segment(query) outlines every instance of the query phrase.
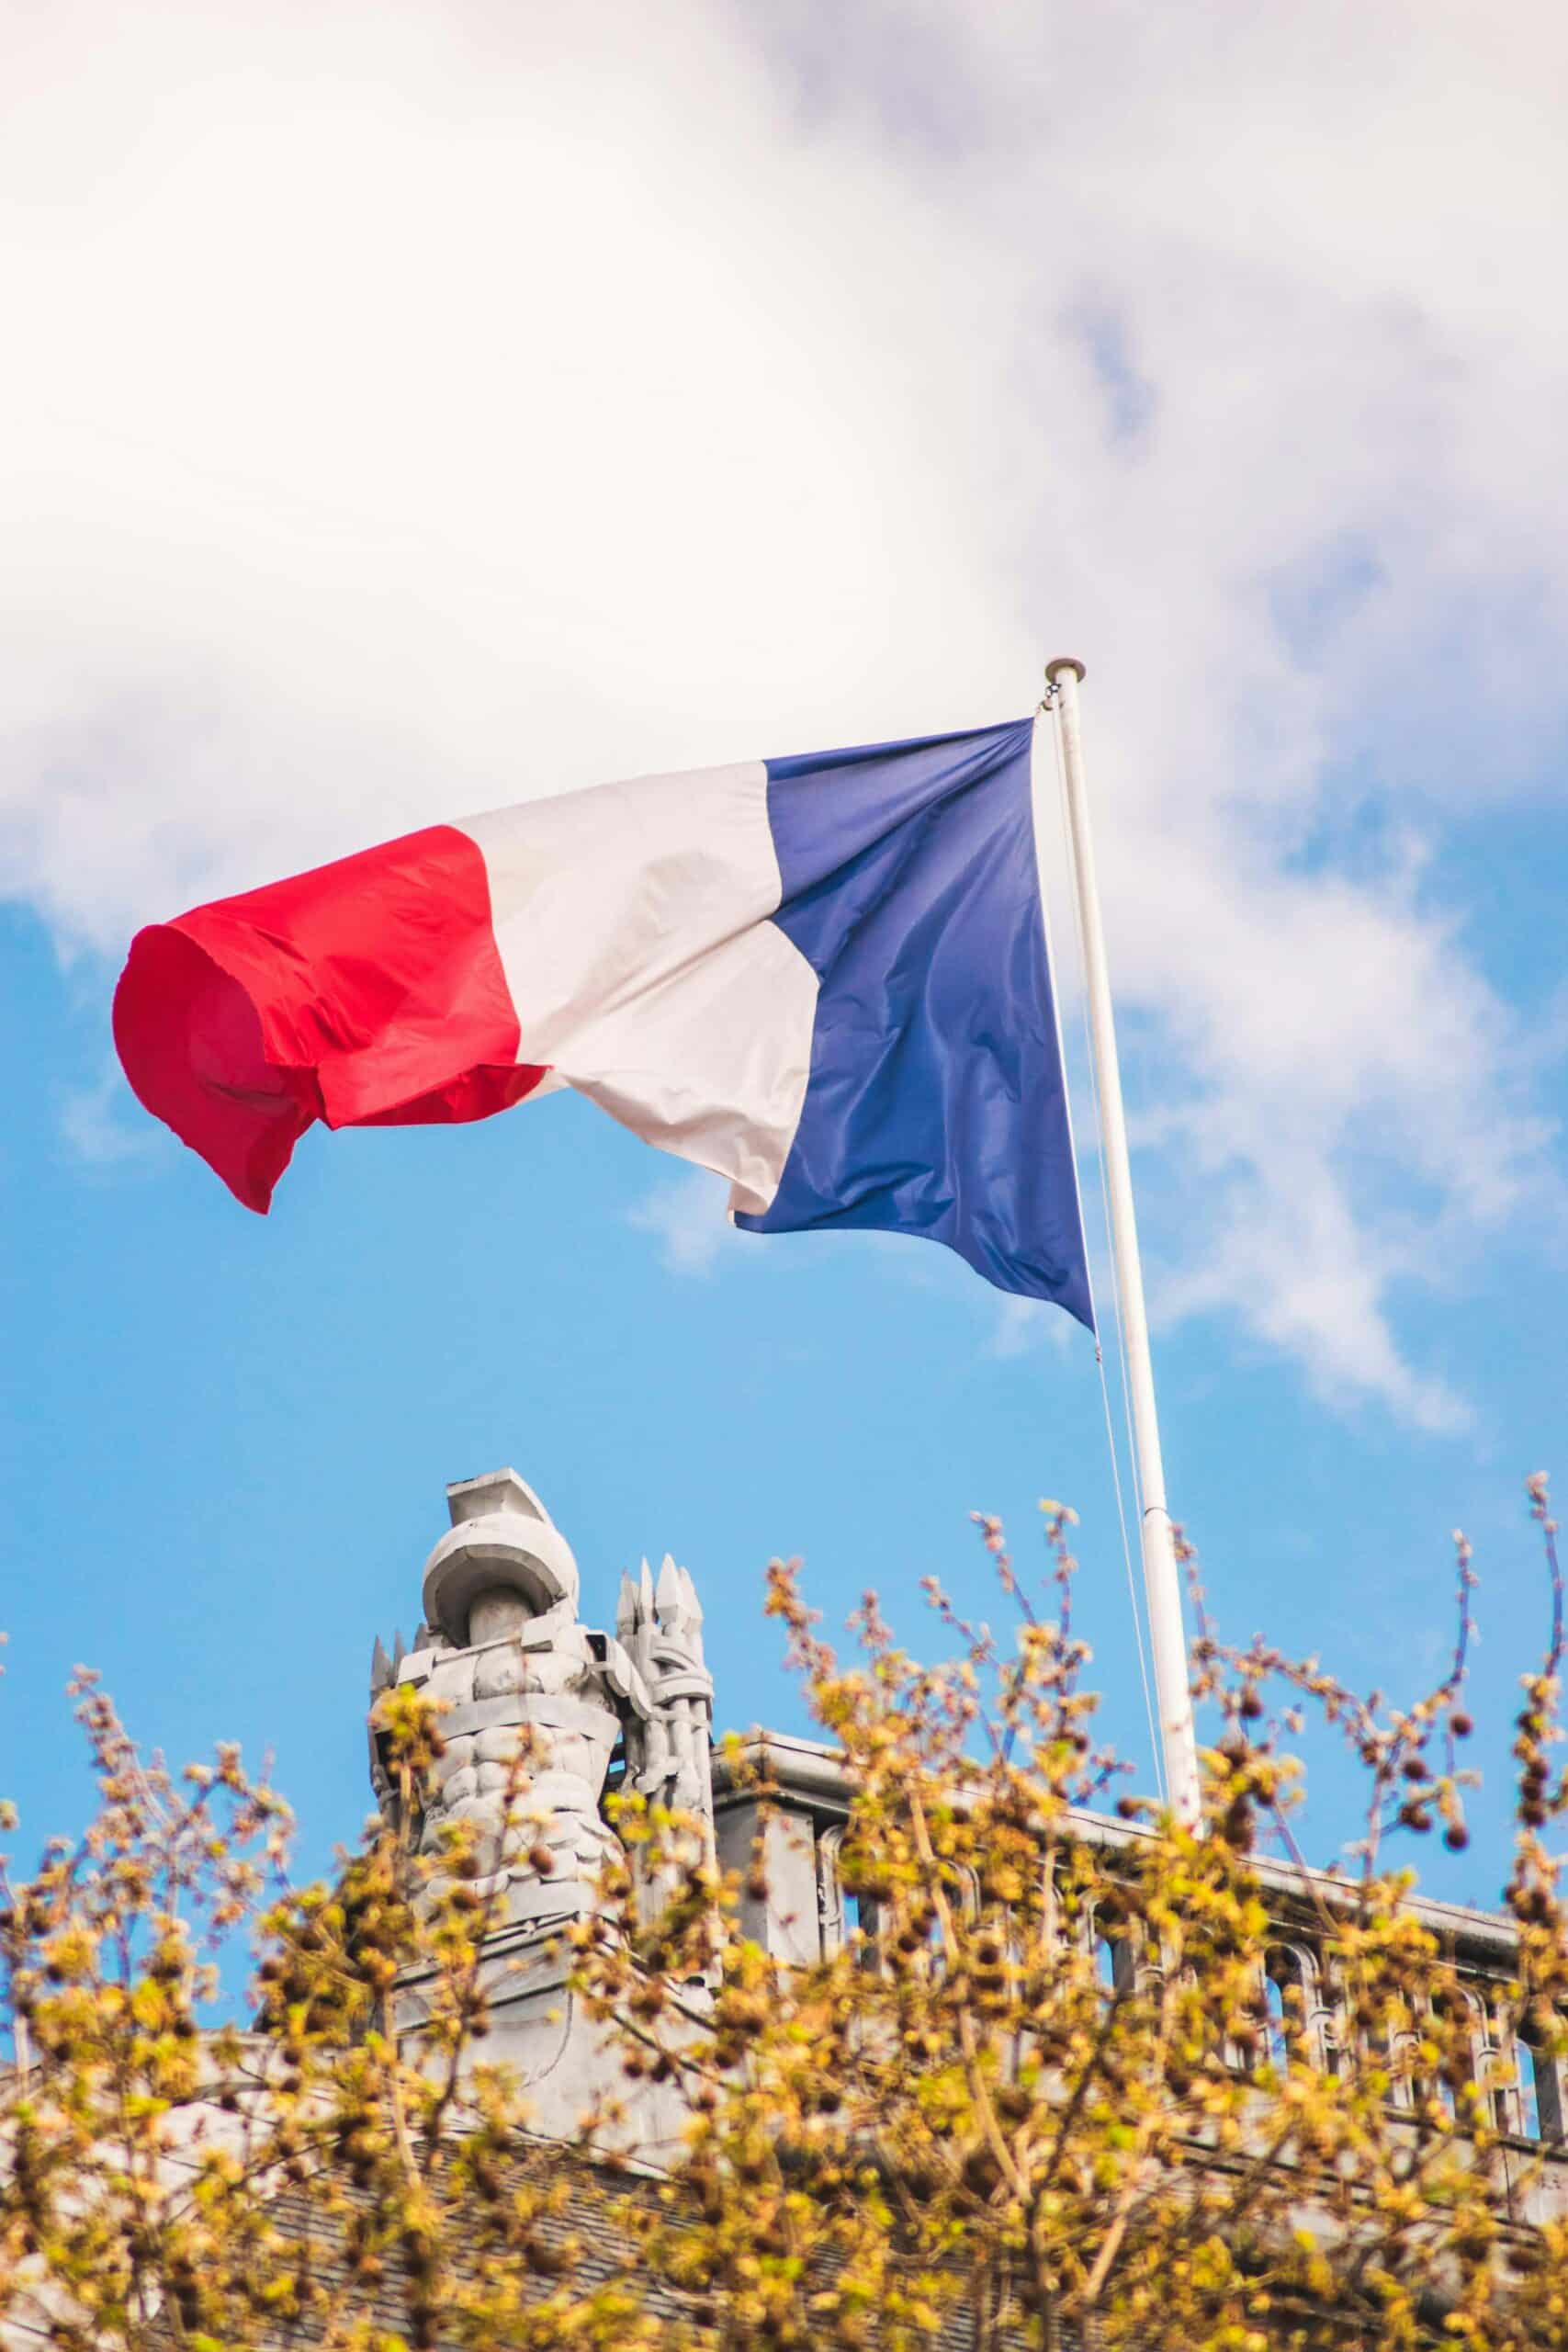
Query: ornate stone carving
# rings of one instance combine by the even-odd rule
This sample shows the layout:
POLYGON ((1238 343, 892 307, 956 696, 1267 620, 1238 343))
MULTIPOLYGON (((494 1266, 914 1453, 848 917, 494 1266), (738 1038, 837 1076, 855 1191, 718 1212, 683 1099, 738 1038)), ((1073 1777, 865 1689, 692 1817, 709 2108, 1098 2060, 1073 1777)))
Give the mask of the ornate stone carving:
MULTIPOLYGON (((503 1920, 554 1925, 592 1903, 593 1880, 615 1840, 600 1809, 618 1743, 628 1781, 642 1792, 701 1815, 711 1838, 711 1681, 702 1662, 701 1611, 690 1575, 667 1557, 655 1581, 645 1560, 637 1580, 623 1577, 615 1637, 591 1630, 578 1621, 579 1574, 570 1545, 527 1483, 510 1468, 447 1487, 452 1526, 431 1553, 423 1576, 424 1623, 411 1653, 388 1655, 378 1640, 372 1660, 372 1703, 392 1682, 417 1684, 444 1704, 439 1789, 419 1827, 423 1850, 438 1855, 447 1824, 472 1822, 479 1838, 479 1893, 500 1894, 503 1920)), ((371 1775, 383 1806, 395 1803, 371 1724, 371 1775)))

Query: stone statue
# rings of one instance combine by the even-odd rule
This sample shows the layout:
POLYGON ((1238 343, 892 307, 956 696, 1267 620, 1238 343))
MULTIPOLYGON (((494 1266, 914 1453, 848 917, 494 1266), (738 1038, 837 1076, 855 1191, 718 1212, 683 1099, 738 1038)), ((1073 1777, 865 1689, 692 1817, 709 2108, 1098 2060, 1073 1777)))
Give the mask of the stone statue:
MULTIPOLYGON (((374 1647, 371 1705, 392 1682, 416 1684, 444 1704, 439 1787, 419 1826, 421 1850, 437 1855, 446 1824, 472 1821, 479 1837, 478 1894, 502 1898, 496 1922, 553 1928, 592 1905, 593 1879, 616 1841, 600 1809, 607 1786, 626 1784, 700 1816, 710 1842, 712 1682, 704 1667, 700 1609, 690 1575, 667 1556, 656 1580, 644 1561, 638 1579, 623 1577, 615 1637, 587 1629, 578 1619, 579 1573, 571 1550, 536 1494, 513 1470, 506 1469, 447 1487, 452 1526, 428 1557, 422 1588, 425 1620, 411 1654, 374 1647)), ((384 1810, 396 1806, 372 1718, 370 1770, 384 1810)))

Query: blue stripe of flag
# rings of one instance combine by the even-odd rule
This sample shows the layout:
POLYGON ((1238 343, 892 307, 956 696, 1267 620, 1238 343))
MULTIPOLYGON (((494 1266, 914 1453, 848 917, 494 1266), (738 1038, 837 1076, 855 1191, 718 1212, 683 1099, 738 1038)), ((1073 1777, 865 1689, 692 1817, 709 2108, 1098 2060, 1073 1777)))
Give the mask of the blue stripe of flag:
POLYGON ((818 981, 810 1073, 801 1120, 774 1201, 763 1216, 737 1215, 737 1225, 758 1233, 852 1227, 919 1235, 946 1243, 1000 1290, 1053 1301, 1093 1329, 1082 1223, 1039 891, 1030 781, 1032 720, 969 733, 768 762, 768 809, 784 888, 776 922, 812 965, 818 981))

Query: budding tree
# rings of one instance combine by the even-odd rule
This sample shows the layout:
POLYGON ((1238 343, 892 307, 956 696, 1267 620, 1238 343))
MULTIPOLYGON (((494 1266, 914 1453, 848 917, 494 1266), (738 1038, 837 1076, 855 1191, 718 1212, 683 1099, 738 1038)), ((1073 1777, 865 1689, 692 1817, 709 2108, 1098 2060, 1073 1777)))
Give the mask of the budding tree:
MULTIPOLYGON (((819 1961, 789 1965, 740 1931, 745 1881, 719 1870, 696 1824, 627 1792, 610 1804, 619 1839, 593 1909, 571 1928, 573 1990, 616 2056, 626 2102, 601 2097, 570 2148, 530 2139, 525 2095, 488 2055, 493 1883, 471 1824, 420 1845, 421 1798, 441 1747, 440 1713, 406 1686, 381 1697, 378 1728, 396 1793, 328 1883, 291 1884, 284 1804, 230 1749, 181 1777, 141 1761, 91 1677, 76 1691, 103 1795, 93 1825, 5 1883, 0 1944, 16 2052, 0 2096, 0 2325, 14 2341, 85 2346, 537 2347, 1096 2345, 1153 2352, 1457 2345, 1500 2352, 1568 2346, 1568 2236, 1549 2094, 1568 2048, 1568 1934, 1550 1840, 1568 1797, 1553 1758, 1563 1623, 1552 1523, 1540 1481, 1530 1491, 1551 1574, 1552 1628, 1516 1721, 1517 1840, 1505 1894, 1511 1957, 1482 1983, 1416 1895, 1408 1857, 1424 1833, 1463 1843, 1472 1561, 1461 1542, 1454 1657, 1434 1689, 1404 1705, 1359 1696, 1317 1664, 1224 1645, 1201 1615, 1192 1671, 1208 1747, 1201 1834, 1134 1794, 1100 1743, 1072 1611, 1071 1513, 1047 1506, 1044 1587, 1030 1591, 989 1520, 980 1527, 1012 1619, 1007 1641, 963 1621, 933 1585, 936 1664, 907 1653, 869 1596, 846 1659, 823 1642, 793 1567, 774 1566, 767 1597, 817 1722, 843 1755, 846 1799, 832 1873, 842 1913, 819 1961), (1347 1740, 1368 1792, 1352 1854, 1334 1874, 1307 1871, 1295 1844, 1303 1779, 1291 1749, 1310 1708, 1347 1740), (646 2083, 678 2089, 687 2120, 681 2151, 656 2174, 626 2166, 634 2102, 646 2083), (224 2007, 223 1968, 250 1939, 250 1997, 224 2007), (1538 2114, 1520 2104, 1520 2053, 1543 2088, 1538 2114), (420 2030, 408 2031, 399 1987, 421 1981, 420 2030)), ((531 1759, 523 1740, 507 1795, 508 1835, 528 1830, 531 1759)))

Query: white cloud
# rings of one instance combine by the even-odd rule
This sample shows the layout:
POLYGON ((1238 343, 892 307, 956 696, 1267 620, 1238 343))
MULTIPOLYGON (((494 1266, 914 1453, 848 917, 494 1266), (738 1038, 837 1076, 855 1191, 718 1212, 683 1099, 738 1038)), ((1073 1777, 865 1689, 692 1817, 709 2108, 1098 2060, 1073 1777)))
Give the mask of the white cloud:
POLYGON ((728 1219, 728 1182, 705 1170, 697 1169, 677 1181, 656 1186, 631 1213, 630 1221, 637 1229, 654 1235, 660 1240, 661 1260, 670 1272, 691 1276, 708 1276, 739 1239, 728 1219))
POLYGON ((1556 650, 1568 627, 1568 486, 1557 459, 1568 350, 1556 242, 1568 181, 1553 97, 1568 62, 1568 18, 1527 4, 1501 43, 1460 0, 1369 0, 1355 11, 963 6, 638 9, 610 0, 549 12, 348 1, 240 13, 197 0, 137 16, 1 5, 9 67, 0 105, 0 287, 9 352, 1 401, 0 864, 72 945, 116 950, 135 921, 435 816, 610 775, 975 722, 1025 707, 1044 651, 1082 651, 1112 956, 1125 1018, 1154 1017, 1165 1056, 1140 1099, 1179 1163, 1145 1178, 1165 1313, 1222 1313, 1300 1359, 1325 1390, 1438 1422, 1460 1407, 1400 1346, 1400 1291, 1540 1193, 1549 1160, 1522 1036, 1421 870, 1450 809, 1530 793, 1566 699, 1556 650), (1372 774, 1390 797, 1397 842, 1382 865, 1334 856, 1372 774))
POLYGON ((1057 1308, 1041 1300, 1003 1295, 998 1300, 986 1352, 995 1359, 1010 1360, 1031 1351, 1038 1344, 1052 1343, 1058 1353, 1066 1353, 1075 1326, 1057 1308))
POLYGON ((118 1069, 110 1067, 93 1085, 63 1089, 60 1096, 58 1115, 60 1134, 73 1157, 91 1167, 107 1167, 148 1156, 158 1149, 157 1136, 143 1118, 132 1125, 124 1123, 124 1114, 137 1112, 118 1069))

